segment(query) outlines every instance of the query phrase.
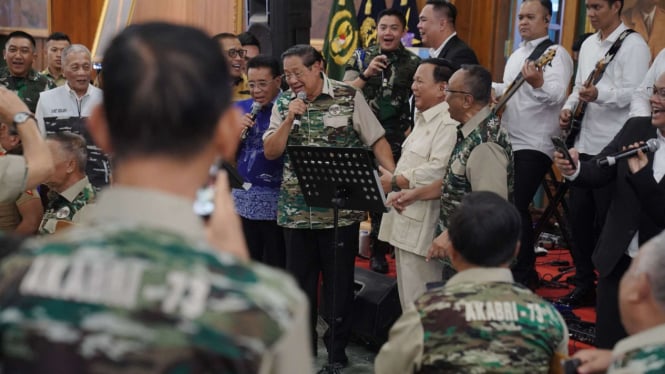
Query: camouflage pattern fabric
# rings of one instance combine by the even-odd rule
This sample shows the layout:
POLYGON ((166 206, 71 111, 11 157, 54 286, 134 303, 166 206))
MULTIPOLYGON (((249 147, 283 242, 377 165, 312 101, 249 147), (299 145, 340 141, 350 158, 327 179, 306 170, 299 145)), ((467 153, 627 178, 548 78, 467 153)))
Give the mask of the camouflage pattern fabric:
POLYGON ((54 84, 55 86, 60 87, 58 86, 63 86, 67 81, 63 74, 58 77, 57 78, 53 76, 48 69, 43 69, 43 71, 39 73, 44 76, 54 84))
POLYGON ((123 223, 101 222, 89 227, 76 227, 63 234, 26 243, 25 248, 0 264, 0 333, 2 337, 2 362, 6 373, 43 373, 56 371, 63 373, 257 373, 263 356, 292 326, 294 307, 305 302, 293 281, 282 273, 255 263, 242 263, 230 255, 214 252, 201 244, 168 231, 123 223))
POLYGON ((652 374, 665 373, 665 343, 652 345, 635 349, 627 352, 618 358, 615 358, 607 372, 609 374, 632 373, 652 374))
POLYGON ((474 148, 480 144, 491 142, 495 143, 504 149, 509 160, 507 173, 509 201, 512 201, 512 196, 514 180, 514 171, 512 147, 506 131, 500 127, 500 120, 492 114, 480 123, 465 139, 460 129, 464 126, 458 125, 457 142, 451 155, 446 173, 443 177, 440 218, 438 226, 437 235, 441 233, 448 225, 448 219, 461 202, 464 196, 472 191, 471 185, 466 174, 466 168, 469 157, 474 148), (460 165, 455 169, 453 165, 460 165))
MULTIPOLYGON (((397 50, 388 52, 381 52, 379 45, 374 45, 364 50, 356 51, 347 64, 346 70, 352 70, 362 73, 376 56, 384 54, 388 57, 391 65, 381 74, 369 78, 362 91, 370 107, 386 131, 386 139, 390 145, 394 156, 398 155, 401 150, 401 146, 405 138, 404 132, 413 125, 409 103, 409 99, 412 93, 411 88, 414 74, 421 60, 419 57, 409 51, 401 45, 397 50)), ((396 161, 400 157, 394 157, 396 161)))
POLYGON ((48 194, 48 203, 47 208, 44 214, 38 230, 39 234, 53 234, 56 230, 57 221, 64 221, 73 222, 75 217, 86 205, 94 203, 96 194, 92 185, 88 182, 72 201, 70 201, 61 195, 51 189, 48 194))
MULTIPOLYGON (((287 145, 299 145, 337 147, 352 147, 361 148, 365 147, 353 127, 354 98, 357 91, 352 87, 341 82, 328 79, 334 97, 324 94, 319 95, 313 102, 309 102, 307 112, 301 117, 301 124, 298 131, 292 130, 288 139, 287 145)), ((285 153, 283 179, 278 200, 277 217, 278 225, 288 228, 297 229, 328 229, 333 228, 333 209, 308 207, 298 184, 298 180, 291 163, 289 155, 285 153)), ((339 227, 347 226, 365 219, 365 213, 357 211, 339 210, 339 227)), ((275 105, 280 116, 284 119, 288 111, 288 106, 294 94, 289 90, 280 95, 277 99, 275 105)))
POLYGON ((553 306, 519 284, 504 282, 473 283, 462 282, 427 292, 416 301, 415 305, 420 314, 424 332, 424 347, 421 370, 417 373, 548 373, 550 361, 559 344, 564 338, 564 321, 553 306))
POLYGON ((40 92, 48 90, 56 87, 54 83, 42 75, 33 70, 29 72, 27 77, 12 77, 7 67, 0 69, 0 83, 18 95, 24 102, 32 113, 35 113, 40 92))

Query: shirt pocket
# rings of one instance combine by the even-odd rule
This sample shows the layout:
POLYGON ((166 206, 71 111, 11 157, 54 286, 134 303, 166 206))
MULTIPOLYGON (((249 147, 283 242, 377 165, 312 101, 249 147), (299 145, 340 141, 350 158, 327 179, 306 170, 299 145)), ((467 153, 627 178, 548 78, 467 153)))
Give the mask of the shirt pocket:
POLYGON ((323 117, 323 123, 325 127, 336 128, 334 129, 341 128, 348 126, 349 122, 349 117, 347 116, 331 116, 327 115, 323 117))

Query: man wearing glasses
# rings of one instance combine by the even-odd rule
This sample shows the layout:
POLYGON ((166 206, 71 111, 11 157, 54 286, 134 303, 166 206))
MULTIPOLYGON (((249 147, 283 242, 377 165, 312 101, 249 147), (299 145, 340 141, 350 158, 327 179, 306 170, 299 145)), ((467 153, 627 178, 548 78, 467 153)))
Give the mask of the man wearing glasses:
MULTIPOLYGON (((491 95, 491 85, 492 81, 490 73, 480 65, 462 65, 461 69, 453 74, 445 91, 447 95, 446 100, 449 106, 450 117, 460 123, 457 129, 457 141, 450 157, 447 169, 443 179, 423 187, 407 190, 391 195, 389 202, 399 211, 414 202, 420 200, 440 199, 441 205, 439 224, 440 235, 435 239, 426 258, 443 258, 447 255, 444 250, 449 217, 461 202, 464 196, 473 191, 491 191, 510 201, 512 197, 514 175, 512 147, 506 131, 500 127, 500 120, 492 112, 489 106, 491 95)), ((444 268, 445 277, 452 275, 449 268, 444 268)))
POLYGON ((229 66, 229 70, 232 80, 232 100, 237 101, 251 98, 248 86, 247 77, 244 71, 244 58, 247 52, 242 46, 237 36, 231 33, 221 33, 214 36, 212 39, 218 41, 229 66))
MULTIPOLYGON (((294 275, 300 286, 306 293, 310 303, 310 326, 312 335, 313 353, 317 352, 317 337, 316 333, 319 277, 322 273, 323 287, 321 298, 325 305, 323 313, 330 325, 335 324, 333 337, 330 329, 324 334, 324 341, 334 362, 333 369, 345 367, 348 363, 345 349, 350 336, 352 320, 351 308, 354 296, 354 264, 358 248, 359 224, 365 217, 364 212, 343 210, 339 211, 338 246, 336 253, 332 248, 334 238, 333 209, 312 208, 306 205, 290 160, 286 154, 283 179, 278 204, 277 221, 284 230, 287 259, 287 270, 294 275), (331 320, 333 303, 335 320, 331 320)), ((264 136, 265 155, 267 159, 276 159, 282 156, 288 145, 312 145, 332 147, 371 147, 379 164, 392 173, 395 167, 389 144, 384 137, 385 131, 372 112, 361 92, 347 84, 329 79, 323 72, 323 56, 311 45, 296 45, 285 51, 282 55, 285 78, 290 89, 280 95, 274 105, 269 127, 264 136)))
POLYGON ((573 185, 585 188, 595 188, 611 186, 613 192, 606 219, 592 258, 600 274, 598 288, 604 296, 598 299, 597 309, 599 316, 603 313, 602 324, 597 323, 597 333, 617 338, 626 337, 618 311, 618 286, 620 279, 629 266, 632 258, 636 256, 639 247, 665 228, 665 185, 662 178, 665 173, 665 74, 661 74, 650 89, 651 117, 635 117, 628 120, 609 144, 596 156, 589 161, 580 160, 580 153, 575 147, 569 150, 577 169, 573 168, 560 153, 555 153, 554 161, 561 172, 573 185), (618 160, 614 166, 598 166, 596 161, 619 152, 627 148, 640 145, 650 139, 656 139, 661 146, 652 154, 647 155, 640 151, 634 157, 618 160), (617 310, 614 314, 607 310, 612 307, 617 310))
POLYGON ((273 56, 260 55, 248 61, 248 85, 252 99, 237 101, 236 106, 240 107, 245 114, 240 121, 243 126, 240 145, 237 154, 237 170, 246 182, 252 183, 248 190, 236 189, 232 191, 236 210, 241 218, 244 232, 250 254, 253 259, 275 267, 284 268, 286 263, 283 232, 276 222, 277 202, 282 179, 283 156, 271 161, 264 156, 263 135, 268 128, 273 104, 279 94, 282 80, 279 61, 273 56))

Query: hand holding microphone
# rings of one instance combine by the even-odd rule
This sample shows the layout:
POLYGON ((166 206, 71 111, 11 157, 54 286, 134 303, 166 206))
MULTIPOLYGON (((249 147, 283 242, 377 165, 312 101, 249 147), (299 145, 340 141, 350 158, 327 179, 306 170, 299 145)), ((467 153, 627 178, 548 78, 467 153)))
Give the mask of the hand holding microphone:
POLYGON ((244 127, 241 133, 241 141, 244 141, 247 137, 249 129, 252 127, 262 107, 258 102, 254 102, 251 107, 251 112, 243 118, 243 125, 244 127), (248 123, 244 120, 246 119, 249 121, 248 123))
MULTIPOLYGON (((295 114, 295 115, 292 127, 292 131, 294 132, 298 132, 301 124, 301 114, 295 114)), ((307 102, 307 94, 303 91, 301 91, 297 93, 296 101, 297 99, 301 100, 306 106, 307 102)))
POLYGON ((649 152, 654 152, 659 149, 660 144, 657 139, 648 139, 646 143, 638 147, 628 149, 618 153, 596 160, 598 166, 611 166, 615 165, 618 160, 625 158, 629 158, 635 156, 640 150, 642 153, 649 152))

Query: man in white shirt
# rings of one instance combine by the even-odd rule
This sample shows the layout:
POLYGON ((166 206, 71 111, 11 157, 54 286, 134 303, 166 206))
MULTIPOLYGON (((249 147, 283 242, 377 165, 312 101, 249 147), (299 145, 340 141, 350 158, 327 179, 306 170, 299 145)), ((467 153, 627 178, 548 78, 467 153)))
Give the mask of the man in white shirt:
MULTIPOLYGON (((644 77, 650 60, 649 48, 640 35, 635 33, 626 36, 621 46, 597 84, 583 85, 599 62, 627 28, 621 21, 620 17, 623 1, 617 0, 586 0, 587 14, 592 25, 598 31, 584 41, 580 51, 574 89, 560 113, 560 124, 562 128, 569 129, 576 106, 584 102, 588 104, 581 123, 581 131, 575 142, 575 148, 579 151, 581 160, 588 160, 599 153, 605 145, 611 141, 628 118, 630 102, 634 91, 644 77)), ((572 248, 573 259, 576 267, 576 289, 559 301, 573 306, 592 305, 595 298, 594 282, 595 278, 594 267, 591 257, 604 222, 611 197, 611 185, 603 188, 571 188, 569 201, 571 230, 573 239, 572 248)))
POLYGON ((86 169, 86 173, 92 184, 97 190, 110 183, 111 175, 111 168, 108 158, 92 140, 85 126, 85 121, 94 107, 102 101, 102 91, 90 83, 92 65, 90 51, 84 46, 80 44, 73 44, 65 49, 62 53, 63 72, 67 81, 65 85, 41 93, 36 111, 36 115, 40 130, 44 134, 50 134, 68 131, 83 136, 87 144, 88 157, 86 169))
POLYGON ((651 88, 654 84, 658 76, 665 72, 665 49, 662 49, 655 58, 652 64, 641 83, 634 92, 632 98, 629 117, 642 116, 651 116, 651 107, 649 101, 651 94, 651 88))
POLYGON ((455 6, 447 1, 443 0, 428 0, 420 13, 418 27, 424 45, 430 48, 430 57, 445 58, 459 65, 466 64, 478 64, 477 58, 472 49, 457 36, 455 25, 457 10, 455 6))
POLYGON ((665 229, 665 185, 662 178, 665 172, 665 73, 656 80, 651 98, 652 117, 635 117, 628 120, 615 137, 594 159, 580 162, 579 152, 574 148, 570 149, 572 160, 577 167, 573 168, 559 152, 555 153, 554 161, 561 172, 575 186, 586 188, 596 188, 608 185, 612 190, 612 198, 606 220, 593 255, 593 262, 599 273, 597 307, 596 338, 595 346, 610 349, 620 339, 626 336, 626 332, 621 324, 618 305, 618 293, 619 281, 630 264, 631 257, 635 257, 639 246, 665 229), (655 138, 661 147, 653 154, 646 155, 640 151, 636 156, 626 159, 618 159, 614 166, 599 166, 595 161, 655 138))
MULTIPOLYGON (((414 129, 403 143, 401 155, 393 174, 383 169, 381 179, 384 191, 399 191, 403 188, 414 188, 427 185, 433 182, 442 180, 452 151, 456 143, 457 126, 458 122, 450 118, 446 101, 445 87, 455 69, 450 61, 439 59, 428 59, 421 62, 415 74, 412 86, 416 108, 414 129)), ((426 261, 427 252, 434 237, 439 213, 439 200, 425 200, 416 202, 399 213, 394 209, 383 215, 379 235, 380 240, 388 242, 395 247, 398 292, 403 310, 419 296, 426 291, 426 282, 441 281, 442 263, 438 261, 426 261)))
MULTIPOLYGON (((493 83, 493 88, 498 96, 504 95, 510 88, 510 84, 521 74, 525 81, 506 104, 501 121, 503 127, 508 130, 514 153, 515 181, 514 188, 514 203, 522 218, 521 247, 512 270, 516 281, 532 288, 537 284, 538 276, 535 270, 534 235, 533 227, 529 206, 544 176, 551 166, 551 160, 554 150, 551 137, 559 134, 558 117, 561 106, 566 98, 567 86, 573 71, 572 59, 564 48, 558 45, 549 47, 546 52, 552 50, 556 53, 551 63, 544 67, 537 67, 533 61, 526 61, 541 43, 549 42, 548 35, 549 24, 552 14, 552 5, 550 0, 525 0, 521 5, 518 17, 520 35, 523 40, 519 47, 508 59, 504 72, 503 83, 493 83)), ((544 52, 532 58, 536 61, 544 52)))

